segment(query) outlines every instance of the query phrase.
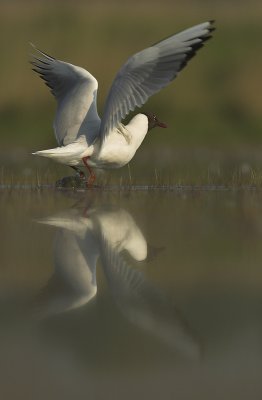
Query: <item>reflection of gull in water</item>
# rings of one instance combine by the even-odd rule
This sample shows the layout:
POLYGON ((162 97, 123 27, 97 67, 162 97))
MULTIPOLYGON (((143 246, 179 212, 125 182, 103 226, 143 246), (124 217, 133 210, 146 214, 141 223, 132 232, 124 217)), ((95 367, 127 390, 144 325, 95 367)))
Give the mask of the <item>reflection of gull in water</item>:
POLYGON ((122 209, 104 208, 98 210, 94 209, 90 209, 87 214, 80 209, 73 209, 39 221, 39 222, 50 225, 55 226, 59 228, 56 234, 54 246, 54 262, 55 268, 54 273, 47 286, 42 290, 41 297, 41 303, 45 310, 43 314, 54 314, 80 307, 90 301, 97 294, 96 271, 96 266, 99 255, 100 248, 99 243, 101 232, 111 246, 119 252, 126 250, 132 258, 138 261, 144 260, 147 256, 147 243, 142 233, 129 213, 122 209))
POLYGON ((96 276, 96 264, 98 257, 97 243, 91 231, 86 227, 86 232, 84 232, 82 222, 78 223, 72 219, 71 229, 69 229, 69 220, 61 219, 51 219, 42 222, 61 227, 56 234, 54 245, 54 273, 48 284, 41 293, 41 302, 45 309, 44 314, 54 314, 80 307, 88 302, 95 296, 97 291, 96 276), (66 227, 62 228, 64 222, 66 227))
POLYGON ((199 354, 199 345, 175 308, 164 294, 151 283, 147 281, 143 273, 135 268, 130 267, 123 258, 123 250, 127 251, 134 260, 141 261, 147 259, 147 243, 142 233, 129 213, 123 209, 101 208, 88 210, 88 214, 79 209, 73 209, 61 214, 41 220, 42 223, 58 227, 54 247, 55 273, 41 294, 42 311, 41 316, 49 315, 71 310, 87 304, 97 294, 96 271, 96 264, 99 257, 113 298, 123 315, 131 322, 160 339, 174 349, 180 349, 184 354, 195 356, 199 354))
POLYGON ((106 241, 105 236, 101 240, 101 250, 100 254, 103 268, 112 294, 116 303, 126 318, 133 323, 157 337, 174 349, 178 349, 189 356, 199 356, 199 344, 196 339, 171 302, 161 291, 146 279, 142 271, 130 267, 119 253, 106 241))

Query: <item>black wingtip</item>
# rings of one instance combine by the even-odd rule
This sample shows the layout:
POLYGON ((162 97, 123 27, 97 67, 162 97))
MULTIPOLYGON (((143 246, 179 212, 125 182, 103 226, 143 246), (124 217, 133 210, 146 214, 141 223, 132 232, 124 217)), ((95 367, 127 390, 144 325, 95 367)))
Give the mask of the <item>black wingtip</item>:
MULTIPOLYGON (((46 58, 52 61, 55 61, 55 58, 44 52, 38 48, 31 42, 29 42, 30 46, 37 52, 39 53, 46 58)), ((37 59, 37 57, 33 55, 33 57, 37 59)), ((41 62, 44 62, 42 59, 41 62)))
POLYGON ((34 61, 29 61, 30 63, 31 64, 35 67, 42 70, 47 71, 50 69, 48 68, 47 68, 38 63, 37 63, 34 61))
POLYGON ((39 58, 32 54, 31 56, 33 59, 34 60, 31 62, 35 62, 37 65, 36 61, 40 62, 40 63, 48 66, 50 64, 48 62, 44 61, 44 60, 39 58))
POLYGON ((213 37, 212 34, 212 32, 216 29, 213 25, 215 22, 215 20, 209 20, 211 21, 207 21, 212 25, 207 28, 208 32, 205 36, 200 37, 200 42, 195 44, 191 46, 191 49, 187 54, 184 60, 181 64, 179 71, 180 71, 186 66, 190 59, 191 59, 195 56, 199 49, 201 49, 205 44, 208 41, 213 37))

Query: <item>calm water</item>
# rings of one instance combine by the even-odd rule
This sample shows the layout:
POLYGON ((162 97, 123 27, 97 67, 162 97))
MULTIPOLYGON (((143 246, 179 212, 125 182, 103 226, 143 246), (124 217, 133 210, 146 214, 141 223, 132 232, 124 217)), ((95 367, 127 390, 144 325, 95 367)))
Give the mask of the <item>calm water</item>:
POLYGON ((0 309, 1 324, 0 339, 0 366, 1 398, 6 399, 202 399, 262 399, 262 312, 262 193, 254 191, 196 191, 113 193, 95 192, 81 193, 50 191, 5 190, 1 192, 0 205, 1 230, 0 309))

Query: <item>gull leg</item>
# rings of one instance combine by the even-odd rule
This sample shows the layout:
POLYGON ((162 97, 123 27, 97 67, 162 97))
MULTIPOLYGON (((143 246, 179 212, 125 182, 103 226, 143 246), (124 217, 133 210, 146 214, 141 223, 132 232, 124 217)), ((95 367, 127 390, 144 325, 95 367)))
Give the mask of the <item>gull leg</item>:
POLYGON ((92 187, 94 182, 96 178, 95 174, 91 168, 88 164, 87 159, 88 161, 89 156, 82 158, 82 160, 84 164, 88 170, 90 175, 89 176, 87 180, 87 187, 92 187))
POLYGON ((79 175, 82 180, 83 178, 84 180, 85 176, 84 172, 80 170, 80 169, 75 166, 69 166, 76 171, 79 175))

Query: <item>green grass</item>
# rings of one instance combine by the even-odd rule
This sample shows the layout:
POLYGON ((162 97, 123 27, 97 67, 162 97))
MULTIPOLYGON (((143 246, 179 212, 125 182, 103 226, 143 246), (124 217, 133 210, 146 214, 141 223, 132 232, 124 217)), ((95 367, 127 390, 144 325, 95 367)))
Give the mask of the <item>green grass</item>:
MULTIPOLYGON (((174 171, 161 170, 156 168, 149 173, 140 176, 136 169, 127 168, 120 171, 98 173, 94 187, 99 189, 126 190, 140 190, 161 189, 172 190, 181 188, 186 190, 189 188, 206 190, 215 189, 219 190, 224 188, 235 189, 245 188, 246 189, 255 188, 262 189, 262 170, 254 168, 247 164, 244 164, 240 167, 234 167, 230 166, 221 168, 218 164, 214 164, 206 168, 198 166, 197 170, 192 165, 191 169, 181 166, 174 171)), ((27 168, 21 172, 13 172, 2 167, 0 174, 0 186, 1 190, 12 189, 32 189, 55 188, 56 182, 66 177, 72 176, 72 180, 64 184, 64 188, 80 188, 85 189, 84 183, 75 182, 74 176, 70 170, 63 171, 62 168, 42 170, 36 169, 28 172, 27 168)))

